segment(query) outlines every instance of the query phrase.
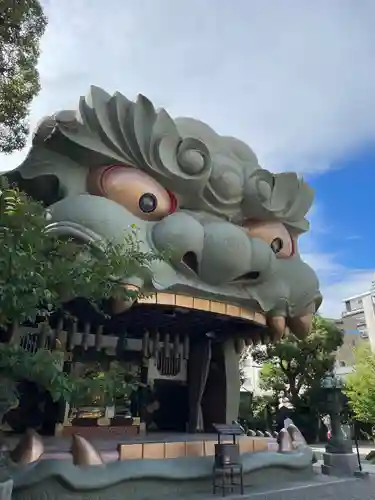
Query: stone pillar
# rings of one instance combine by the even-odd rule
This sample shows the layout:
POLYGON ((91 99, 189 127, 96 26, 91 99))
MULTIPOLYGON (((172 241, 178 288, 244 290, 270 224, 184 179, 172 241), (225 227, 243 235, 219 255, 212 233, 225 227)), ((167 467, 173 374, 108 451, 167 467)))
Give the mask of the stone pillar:
POLYGON ((330 390, 330 397, 328 401, 331 421, 331 437, 326 446, 326 451, 323 456, 322 474, 340 477, 354 476, 359 473, 359 469, 358 460, 356 455, 353 451, 351 435, 349 439, 343 432, 340 415, 342 407, 342 395, 339 389, 330 390))
POLYGON ((65 408, 63 422, 63 426, 66 427, 71 426, 71 420, 69 417, 70 410, 70 406, 69 403, 65 402, 65 408))
POLYGON ((11 500, 13 487, 13 480, 10 479, 3 482, 0 482, 0 500, 11 500))
POLYGON ((236 352, 234 338, 228 338, 222 345, 224 361, 226 384, 224 398, 225 396, 225 401, 226 423, 229 424, 238 419, 240 399, 240 391, 239 354, 236 352))

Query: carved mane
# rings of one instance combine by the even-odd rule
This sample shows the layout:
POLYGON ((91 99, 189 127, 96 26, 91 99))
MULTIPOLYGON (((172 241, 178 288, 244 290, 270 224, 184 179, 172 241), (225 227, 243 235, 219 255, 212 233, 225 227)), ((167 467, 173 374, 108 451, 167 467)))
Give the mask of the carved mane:
POLYGON ((29 179, 40 176, 42 172, 43 156, 52 153, 60 158, 64 157, 72 164, 94 168, 113 163, 128 165, 143 170, 162 183, 166 188, 177 192, 184 208, 209 211, 237 222, 250 218, 258 218, 264 220, 281 220, 296 233, 305 232, 309 226, 305 217, 313 201, 313 192, 303 180, 299 179, 295 173, 272 174, 259 166, 256 156, 247 145, 236 139, 220 136, 202 122, 186 118, 172 119, 164 109, 156 110, 150 100, 140 94, 134 103, 118 92, 112 95, 93 85, 87 97, 81 97, 77 111, 61 111, 43 120, 34 134, 32 150, 20 169, 21 176, 29 179), (39 174, 32 175, 30 167, 38 167, 39 174), (27 175, 23 175, 23 170, 28 170, 27 175))

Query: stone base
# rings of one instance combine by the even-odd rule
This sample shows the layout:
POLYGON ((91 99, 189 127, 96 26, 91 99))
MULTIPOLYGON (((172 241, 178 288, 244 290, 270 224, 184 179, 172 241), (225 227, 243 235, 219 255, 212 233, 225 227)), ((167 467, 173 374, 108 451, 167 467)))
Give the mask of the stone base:
POLYGON ((322 473, 326 475, 340 477, 354 476, 359 471, 358 460, 356 454, 352 453, 338 454, 340 453, 324 453, 323 458, 322 473))
POLYGON ((326 446, 326 452, 330 454, 349 454, 353 453, 353 448, 352 441, 347 439, 343 439, 331 438, 328 442, 326 446))
POLYGON ((361 479, 367 479, 369 478, 369 474, 368 472, 357 470, 354 474, 355 477, 361 479))

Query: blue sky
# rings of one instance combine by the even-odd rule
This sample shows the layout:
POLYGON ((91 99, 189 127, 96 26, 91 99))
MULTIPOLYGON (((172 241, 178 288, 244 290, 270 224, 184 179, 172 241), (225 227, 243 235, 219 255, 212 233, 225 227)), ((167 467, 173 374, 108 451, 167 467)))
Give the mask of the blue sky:
MULTIPOLYGON (((57 2, 53 0, 42 0, 49 18, 49 25, 42 42, 42 52, 39 65, 42 90, 31 106, 31 128, 44 116, 60 109, 76 108, 79 96, 86 94, 90 83, 100 86, 111 92, 118 90, 131 99, 141 92, 159 106, 165 107, 172 116, 192 116, 208 123, 221 134, 235 136, 250 144, 264 167, 272 171, 296 170, 316 188, 316 201, 310 215, 311 231, 300 240, 303 256, 318 272, 324 296, 323 313, 329 316, 340 316, 343 298, 367 289, 370 285, 375 267, 375 247, 371 218, 375 152, 375 31, 372 26, 375 15, 375 0, 230 0, 106 0, 105 4, 91 0, 57 2)), ((8 157, 0 156, 0 170, 15 168, 23 159, 25 151, 8 157)))
POLYGON ((374 188, 375 184, 375 147, 368 146, 336 164, 336 168, 319 176, 312 177, 310 181, 316 192, 316 203, 326 207, 326 218, 327 230, 321 242, 322 250, 326 252, 337 252, 340 256, 340 261, 351 269, 359 266, 364 269, 374 267, 375 253, 375 233, 372 229, 374 224, 375 202, 374 188))
POLYGON ((322 310, 328 315, 337 317, 341 311, 340 301, 368 289, 373 278, 375 247, 375 235, 373 231, 374 199, 373 187, 375 183, 375 146, 369 144, 354 151, 346 157, 332 163, 332 168, 323 173, 307 175, 306 180, 316 189, 315 210, 311 216, 311 232, 303 237, 301 248, 305 253, 305 257, 318 272, 325 294, 325 299, 322 310))

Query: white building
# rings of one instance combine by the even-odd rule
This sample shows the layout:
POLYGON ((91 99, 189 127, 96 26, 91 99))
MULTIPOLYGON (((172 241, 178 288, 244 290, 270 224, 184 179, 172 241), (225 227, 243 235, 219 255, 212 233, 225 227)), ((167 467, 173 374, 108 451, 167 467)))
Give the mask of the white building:
MULTIPOLYGON (((354 350, 361 344, 369 341, 368 328, 364 326, 365 322, 363 308, 357 307, 352 314, 343 313, 342 320, 337 320, 331 319, 338 327, 344 331, 343 345, 339 349, 336 356, 336 360, 335 373, 339 376, 344 377, 353 372, 354 358, 354 350)), ((250 352, 248 357, 244 362, 243 366, 245 381, 241 389, 242 392, 249 392, 256 396, 267 394, 259 388, 260 377, 260 373, 262 366, 255 362, 250 352)))
POLYGON ((245 381, 241 389, 241 392, 249 392, 256 396, 260 396, 263 392, 259 387, 259 378, 261 367, 261 365, 257 364, 252 357, 250 353, 248 357, 244 362, 243 369, 244 371, 245 381))
POLYGON ((375 283, 373 282, 371 287, 366 291, 360 294, 350 297, 344 301, 345 303, 345 310, 342 314, 342 321, 343 329, 348 332, 357 332, 362 340, 369 340, 372 349, 375 353, 375 283))
MULTIPOLYGON (((344 340, 343 345, 337 352, 335 372, 338 375, 345 376, 353 371, 354 357, 354 351, 360 344, 369 342, 374 353, 375 351, 375 274, 374 281, 367 291, 344 300, 345 306, 345 310, 342 314, 341 320, 332 320, 344 333, 344 340)), ((261 365, 257 364, 250 355, 244 362, 245 383, 241 389, 244 392, 251 392, 255 397, 264 394, 259 385, 261 365)))

